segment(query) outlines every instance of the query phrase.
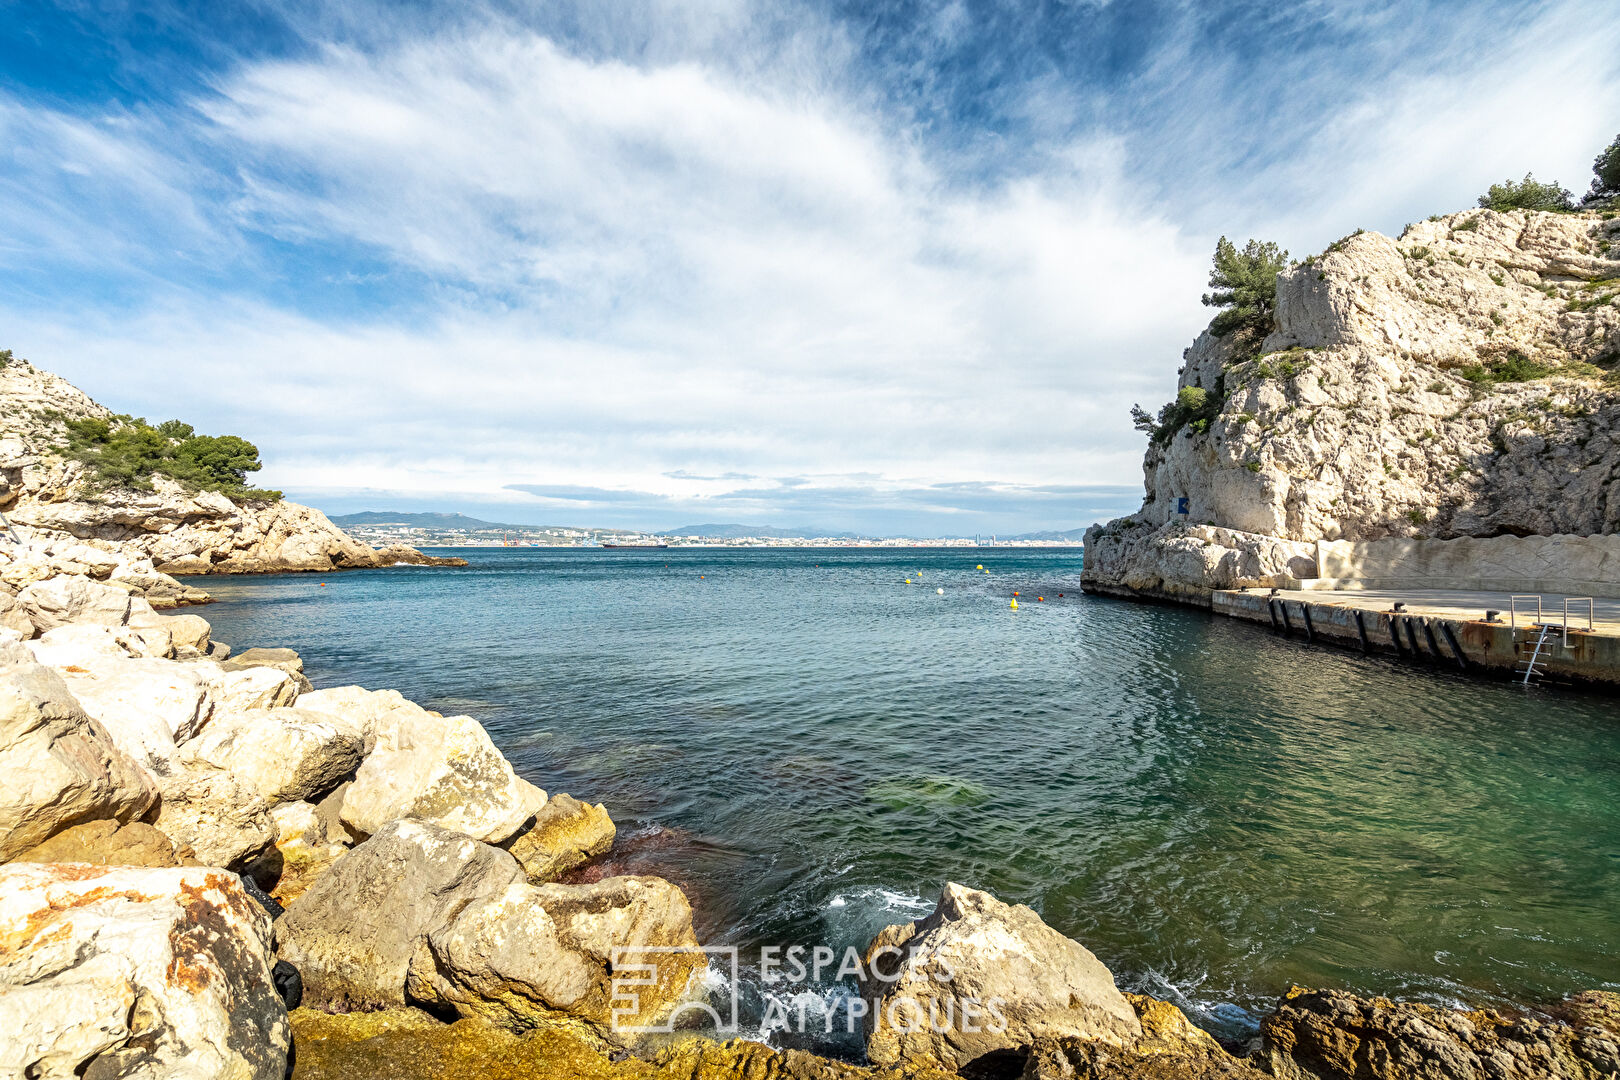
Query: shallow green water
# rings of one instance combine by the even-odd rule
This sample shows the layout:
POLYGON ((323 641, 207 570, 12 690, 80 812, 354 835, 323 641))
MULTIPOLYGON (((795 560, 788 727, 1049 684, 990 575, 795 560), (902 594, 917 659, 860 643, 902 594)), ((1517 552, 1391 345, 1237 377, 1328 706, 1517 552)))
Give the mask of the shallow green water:
POLYGON ((1620 712, 1612 700, 1465 681, 1442 673, 1315 649, 1201 613, 1079 596, 1077 551, 543 551, 466 551, 471 567, 208 581, 223 602, 204 611, 223 641, 299 648, 315 684, 395 687, 430 707, 477 716, 523 774, 543 787, 607 802, 622 828, 611 868, 660 871, 688 886, 705 940, 742 944, 862 944, 877 927, 925 913, 947 879, 1028 904, 1097 953, 1125 986, 1180 1001, 1219 1034, 1238 1035, 1293 982, 1441 1001, 1550 1001, 1575 988, 1620 986, 1620 712))

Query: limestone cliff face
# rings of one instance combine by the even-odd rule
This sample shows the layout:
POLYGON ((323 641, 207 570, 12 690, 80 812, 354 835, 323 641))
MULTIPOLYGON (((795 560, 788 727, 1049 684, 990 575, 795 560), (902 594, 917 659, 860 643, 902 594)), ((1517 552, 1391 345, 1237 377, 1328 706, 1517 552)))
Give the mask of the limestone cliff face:
POLYGON ((160 571, 174 574, 315 571, 412 563, 460 562, 434 559, 405 546, 379 550, 352 539, 315 509, 284 501, 236 503, 217 492, 194 491, 166 477, 155 477, 152 491, 118 489, 96 492, 87 481, 83 466, 56 451, 66 441, 62 419, 105 418, 112 414, 65 380, 20 360, 0 368, 0 508, 30 544, 83 543, 130 561, 149 560, 160 571))
POLYGON ((1412 225, 1396 240, 1374 233, 1357 234, 1279 276, 1275 329, 1261 344, 1203 333, 1186 352, 1179 383, 1225 397, 1207 428, 1189 424, 1145 459, 1146 499, 1140 512, 1087 533, 1086 579, 1093 587, 1180 596, 1241 584, 1277 584, 1306 575, 1314 541, 1615 533, 1620 526, 1620 220, 1597 215, 1471 210, 1412 225), (1546 377, 1481 386, 1480 369, 1505 366, 1523 373, 1552 368, 1546 377))

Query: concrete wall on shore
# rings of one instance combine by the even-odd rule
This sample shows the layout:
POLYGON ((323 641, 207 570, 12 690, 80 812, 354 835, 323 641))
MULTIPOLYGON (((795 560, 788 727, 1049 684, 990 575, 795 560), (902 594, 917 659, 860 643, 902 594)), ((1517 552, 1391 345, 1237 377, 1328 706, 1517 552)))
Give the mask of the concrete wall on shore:
POLYGON ((1548 536, 1436 539, 1388 539, 1373 541, 1321 541, 1317 543, 1318 578, 1302 581, 1300 588, 1330 590, 1418 588, 1472 590, 1514 593, 1548 593, 1620 597, 1620 534, 1587 536, 1548 536))

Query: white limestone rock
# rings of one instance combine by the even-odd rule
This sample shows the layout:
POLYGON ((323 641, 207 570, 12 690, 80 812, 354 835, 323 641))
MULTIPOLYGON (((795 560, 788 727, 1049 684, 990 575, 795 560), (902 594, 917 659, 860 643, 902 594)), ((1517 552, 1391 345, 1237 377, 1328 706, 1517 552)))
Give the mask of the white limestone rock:
POLYGON ((1006 905, 989 894, 948 883, 933 914, 914 923, 891 926, 880 932, 866 951, 866 965, 880 976, 863 984, 870 1011, 864 1019, 868 1055, 874 1064, 934 1067, 954 1070, 991 1052, 1026 1047, 1037 1040, 1068 1037, 1126 1046, 1143 1035, 1135 1010, 1117 988, 1109 970, 1084 946, 1056 932, 1026 905, 1006 905))
POLYGON ((359 733, 320 713, 289 707, 221 711, 202 734, 185 745, 184 754, 189 761, 204 762, 229 771, 236 779, 258 792, 271 805, 320 797, 358 769, 362 754, 362 739, 359 733))
MULTIPOLYGON (((514 835, 532 815, 532 786, 518 778, 477 721, 465 716, 446 718, 424 712, 404 718, 380 740, 361 766, 343 801, 342 819, 347 828, 370 835, 397 818, 414 818, 489 843, 498 843, 514 835)), ((404 710, 396 710, 387 717, 396 719, 404 710)))
POLYGON ((35 629, 42 633, 69 623, 97 623, 115 626, 123 626, 129 617, 131 597, 125 590, 73 576, 56 576, 30 584, 17 594, 35 629))
POLYGON ((129 658, 108 655, 82 658, 85 662, 60 669, 70 690, 88 714, 101 721, 121 749, 148 767, 159 771, 174 758, 177 745, 194 737, 214 714, 213 688, 223 675, 218 666, 206 661, 183 664, 152 658, 129 658))
POLYGON ((693 995, 708 964, 693 931, 690 906, 679 888, 657 876, 614 877, 589 885, 514 883, 480 903, 466 905, 450 922, 428 934, 428 949, 415 952, 406 987, 413 1000, 450 1004, 460 1013, 521 1030, 548 1015, 564 1012, 605 1028, 658 1025, 693 995), (637 987, 634 1010, 614 1018, 614 964, 627 962, 616 950, 632 951, 634 963, 654 967, 651 984, 637 987))
POLYGON ((259 792, 227 771, 201 761, 173 761, 153 773, 161 796, 155 826, 177 844, 191 848, 199 862, 211 866, 239 869, 271 847, 279 836, 268 802, 259 792))
POLYGON ((82 710, 54 669, 27 662, 17 662, 17 642, 0 643, 0 862, 10 859, 71 826, 88 820, 109 819, 126 822, 146 816, 158 799, 155 778, 117 747, 106 730, 82 710))
POLYGON ((232 671, 225 671, 213 691, 216 707, 222 711, 240 712, 253 709, 278 708, 293 705, 299 699, 299 685, 294 676, 280 669, 265 667, 255 667, 232 671))
POLYGON ((269 919, 234 875, 212 868, 159 869, 21 863, 0 867, 0 1060, 8 1074, 21 1077, 127 1076, 189 1080, 283 1080, 291 1034, 285 1007, 273 983, 269 919))
MULTIPOLYGON (((1396 239, 1364 232, 1279 275, 1275 330, 1261 343, 1203 333, 1185 353, 1179 386, 1225 391, 1224 406, 1204 431, 1185 426, 1165 447, 1151 446, 1144 461, 1146 499, 1140 512, 1087 532, 1084 582, 1089 586, 1182 595, 1223 587, 1222 580, 1264 581, 1268 573, 1230 575, 1224 554, 1188 558, 1186 530, 1202 526, 1284 542, 1620 533, 1620 393, 1601 376, 1620 362, 1620 223, 1594 215, 1470 210, 1411 225, 1396 239), (1553 376, 1478 388, 1463 373, 1516 354, 1553 371, 1553 376)), ((1257 540, 1232 546, 1240 563, 1253 553, 1268 570, 1257 540)))

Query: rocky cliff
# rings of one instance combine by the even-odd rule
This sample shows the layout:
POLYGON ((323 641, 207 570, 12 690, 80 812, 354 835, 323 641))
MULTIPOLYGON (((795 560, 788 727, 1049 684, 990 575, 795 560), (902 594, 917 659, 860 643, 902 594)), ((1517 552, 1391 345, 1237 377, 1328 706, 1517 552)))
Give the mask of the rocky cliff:
POLYGON ((422 564, 461 563, 429 557, 403 545, 379 551, 352 539, 315 509, 284 501, 253 500, 238 503, 218 492, 200 491, 163 476, 153 476, 150 491, 116 487, 103 490, 91 481, 82 463, 63 453, 67 420, 108 419, 113 414, 60 377, 17 359, 0 368, 0 511, 8 516, 28 551, 0 542, 0 558, 48 563, 60 546, 81 545, 101 549, 127 564, 150 563, 143 569, 175 574, 319 571, 410 563, 422 564))
POLYGON ((1615 533, 1620 527, 1620 221, 1615 214, 1470 210, 1411 225, 1397 238, 1359 231, 1278 276, 1274 326, 1264 338, 1203 333, 1185 353, 1178 388, 1193 391, 1187 422, 1159 433, 1145 455, 1145 503, 1137 513, 1087 531, 1085 583, 1092 590, 1197 600, 1212 588, 1276 584, 1314 575, 1314 541, 1615 533))

